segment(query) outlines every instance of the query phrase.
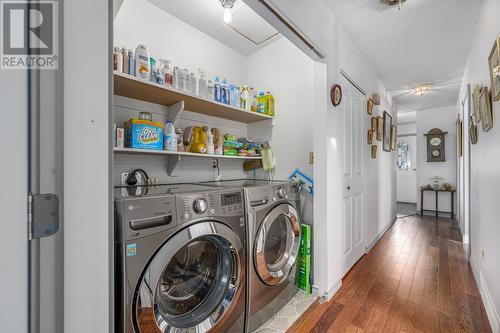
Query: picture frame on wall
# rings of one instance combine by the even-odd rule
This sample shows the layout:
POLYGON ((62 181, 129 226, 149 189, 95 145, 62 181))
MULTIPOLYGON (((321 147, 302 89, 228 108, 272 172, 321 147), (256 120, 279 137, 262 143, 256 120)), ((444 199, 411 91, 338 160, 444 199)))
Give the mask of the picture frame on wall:
POLYGON ((462 157, 463 155, 463 123, 460 117, 460 115, 458 115, 458 117, 456 121, 457 141, 457 152, 458 158, 462 157))
POLYGON ((472 116, 470 117, 469 134, 472 146, 473 145, 477 144, 478 140, 477 126, 473 121, 472 116))
POLYGON ((498 37, 495 42, 492 49, 488 59, 490 76, 491 84, 491 93, 493 101, 500 101, 500 37, 498 37))
POLYGON ((376 122, 376 138, 378 141, 382 141, 383 137, 383 129, 384 125, 383 122, 383 118, 379 116, 378 115, 376 122))
POLYGON ((392 125, 391 132, 391 150, 395 150, 396 149, 397 139, 397 127, 394 125, 392 125))
POLYGON ((385 111, 384 110, 383 117, 383 134, 382 147, 383 151, 390 152, 391 150, 391 141, 392 133, 391 135, 392 125, 392 116, 391 116, 385 111))
POLYGON ((481 114, 481 104, 480 100, 482 89, 481 85, 476 85, 473 94, 473 102, 474 116, 474 120, 475 124, 478 124, 481 120, 482 115, 481 114))
POLYGON ((373 112, 374 102, 371 98, 368 98, 367 103, 367 111, 368 115, 372 115, 373 112))
POLYGON ((377 132, 377 121, 378 117, 375 117, 375 116, 371 118, 371 129, 374 134, 377 132))
POLYGON ((480 103, 482 123, 482 128, 484 132, 486 132, 493 128, 493 116, 491 106, 491 102, 490 97, 489 90, 487 86, 485 86, 482 90, 480 97, 480 103))
POLYGON ((373 131, 370 129, 369 128, 367 135, 367 142, 369 145, 373 144, 373 131))
POLYGON ((376 159, 377 155, 377 151, 378 147, 377 145, 372 145, 371 148, 371 155, 372 159, 376 159))

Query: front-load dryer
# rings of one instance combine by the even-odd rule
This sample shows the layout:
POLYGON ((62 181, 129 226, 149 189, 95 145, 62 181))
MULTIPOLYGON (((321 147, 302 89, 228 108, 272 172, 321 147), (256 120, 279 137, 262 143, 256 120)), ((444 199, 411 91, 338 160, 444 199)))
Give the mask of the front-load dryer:
POLYGON ((117 332, 132 333, 178 333, 225 332, 240 333, 244 331, 246 298, 245 291, 246 276, 245 227, 243 196, 241 189, 212 189, 198 185, 184 184, 141 187, 117 188, 115 193, 116 235, 116 294, 117 332))
POLYGON ((300 205, 299 187, 297 183, 282 181, 272 181, 245 179, 203 183, 207 185, 221 187, 240 187, 244 190, 247 224, 248 266, 247 332, 253 332, 265 323, 289 302, 299 290, 295 285, 296 264, 300 242, 301 232, 300 205))

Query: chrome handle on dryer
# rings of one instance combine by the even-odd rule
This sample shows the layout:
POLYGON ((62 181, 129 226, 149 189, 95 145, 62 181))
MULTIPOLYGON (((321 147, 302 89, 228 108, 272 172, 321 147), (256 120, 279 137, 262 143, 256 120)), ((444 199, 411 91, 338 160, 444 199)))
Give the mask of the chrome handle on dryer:
POLYGON ((163 214, 165 215, 161 215, 148 218, 132 220, 129 222, 129 226, 131 229, 135 231, 145 229, 162 226, 170 224, 172 221, 172 215, 170 214, 163 214))
POLYGON ((266 199, 259 200, 255 200, 250 202, 251 207, 256 207, 260 206, 265 205, 270 201, 266 198, 266 199))
POLYGON ((235 287, 238 286, 239 282, 240 270, 239 264, 240 264, 238 253, 235 247, 230 245, 229 250, 231 253, 231 258, 233 270, 232 275, 230 279, 231 284, 235 287))

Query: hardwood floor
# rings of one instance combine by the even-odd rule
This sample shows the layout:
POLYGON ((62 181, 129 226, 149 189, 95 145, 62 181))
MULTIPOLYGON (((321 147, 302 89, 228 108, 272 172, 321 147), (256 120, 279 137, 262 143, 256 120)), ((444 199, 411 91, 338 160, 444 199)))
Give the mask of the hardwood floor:
POLYGON ((288 332, 428 332, 491 332, 487 316, 472 273, 456 222, 448 219, 435 219, 431 217, 413 216, 399 219, 369 254, 365 255, 351 270, 343 280, 343 286, 330 302, 321 304, 317 302, 312 309, 288 330, 288 332))

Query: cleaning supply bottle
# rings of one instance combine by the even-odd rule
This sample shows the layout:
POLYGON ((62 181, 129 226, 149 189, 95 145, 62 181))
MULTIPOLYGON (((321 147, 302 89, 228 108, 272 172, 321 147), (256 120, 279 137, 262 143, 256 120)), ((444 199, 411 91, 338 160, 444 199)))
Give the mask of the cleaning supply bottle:
POLYGON ((150 80, 150 58, 148 49, 143 45, 138 45, 135 51, 136 74, 137 77, 144 80, 150 80))
POLYGON ((266 95, 267 101, 267 110, 266 114, 274 117, 275 112, 274 105, 274 98, 270 91, 267 91, 266 95))
POLYGON ((207 98, 207 82, 204 71, 201 69, 199 69, 198 89, 198 95, 203 98, 207 98))
POLYGON ((211 101, 213 101, 215 100, 214 91, 214 85, 212 81, 213 80, 208 80, 207 87, 207 94, 206 98, 211 101))
POLYGON ((222 82, 221 91, 221 102, 225 104, 229 104, 230 102, 229 89, 228 91, 227 82, 225 78, 222 82))
POLYGON ((178 144, 177 146, 178 140, 177 135, 173 124, 171 121, 167 121, 164 132, 164 149, 166 150, 173 151, 177 151, 178 149, 178 144))
POLYGON ((122 71, 123 73, 123 57, 121 51, 119 47, 115 47, 114 49, 113 58, 113 70, 121 73, 122 71))
POLYGON ((214 97, 215 101, 220 102, 222 102, 222 87, 219 82, 219 77, 217 77, 215 78, 214 89, 214 97))
POLYGON ((213 139, 213 135, 211 131, 207 131, 206 134, 206 142, 207 154, 209 154, 213 155, 215 152, 214 144, 213 139))
POLYGON ((156 59, 150 56, 150 81, 155 82, 157 82, 156 76, 157 78, 157 72, 156 59))
POLYGON ((262 162, 264 171, 267 172, 274 171, 275 167, 274 157, 273 154, 272 150, 268 141, 266 141, 262 146, 261 150, 262 162))
POLYGON ((161 73, 159 74, 163 75, 163 84, 167 85, 168 86, 172 86, 173 80, 172 72, 170 68, 170 61, 165 59, 159 59, 160 63, 159 69, 160 67, 161 73))
POLYGON ((189 92, 191 92, 191 80, 189 72, 186 68, 183 70, 184 84, 184 91, 189 92))
POLYGON ((250 107, 250 111, 254 112, 258 112, 258 105, 257 96, 255 91, 253 87, 250 87, 249 96, 250 94, 250 101, 249 105, 250 107))
POLYGON ((193 140, 190 147, 190 151, 196 153, 203 153, 203 154, 207 152, 206 139, 206 132, 208 131, 208 127, 204 126, 203 127, 199 126, 197 126, 193 128, 193 140))
POLYGON ((172 86, 173 88, 178 90, 179 88, 179 78, 180 72, 178 67, 176 65, 173 69, 172 76, 173 74, 172 82, 172 86))
POLYGON ((240 87, 236 86, 235 89, 235 95, 234 100, 235 98, 235 105, 233 105, 237 108, 241 108, 241 92, 240 87))
POLYGON ((135 60, 134 56, 133 51, 129 49, 128 52, 129 71, 129 74, 133 76, 135 76, 135 60))
POLYGON ((191 72, 190 75, 190 85, 191 89, 190 91, 193 95, 197 95, 198 94, 197 89, 197 79, 195 73, 191 72))
POLYGON ((260 92, 258 98, 258 108, 257 112, 259 113, 266 114, 267 112, 267 99, 264 92, 260 92))
POLYGON ((249 99, 249 95, 248 86, 244 85, 243 86, 241 91, 240 100, 241 100, 240 104, 240 108, 244 110, 248 110, 249 108, 248 103, 249 99))
POLYGON ((230 84, 229 89, 229 104, 232 106, 236 106, 236 97, 235 88, 234 84, 230 84))

